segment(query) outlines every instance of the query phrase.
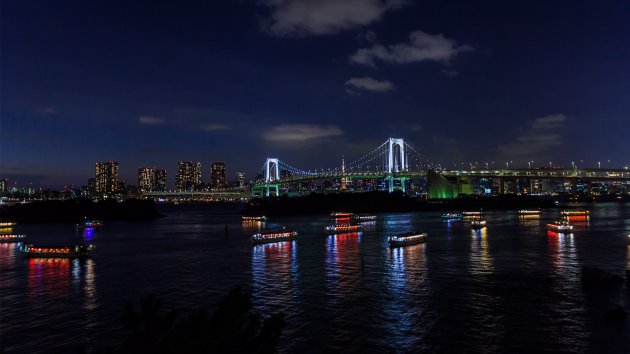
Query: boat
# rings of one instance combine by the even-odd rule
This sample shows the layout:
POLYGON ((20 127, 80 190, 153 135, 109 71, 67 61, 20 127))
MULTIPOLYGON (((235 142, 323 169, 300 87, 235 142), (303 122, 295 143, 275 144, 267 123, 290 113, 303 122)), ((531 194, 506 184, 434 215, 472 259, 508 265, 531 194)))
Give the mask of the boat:
POLYGON ((466 218, 475 217, 479 217, 483 215, 482 211, 465 211, 463 212, 462 213, 463 217, 468 217, 466 218))
POLYGON ((103 224, 103 222, 99 220, 86 220, 81 224, 76 224, 76 228, 78 229, 93 228, 98 228, 102 226, 103 224))
POLYGON ((95 248, 92 244, 84 245, 60 246, 48 246, 40 247, 29 244, 21 246, 20 251, 25 257, 30 258, 88 258, 92 256, 95 248))
POLYGON ((427 233, 414 232, 410 232, 397 236, 392 236, 388 238, 388 240, 390 247, 400 247, 404 246, 413 245, 425 242, 428 235, 427 233))
POLYGON ((563 220, 558 220, 558 221, 551 223, 550 223, 546 225, 547 229, 552 231, 561 232, 573 230, 573 226, 568 223, 570 222, 563 220))
POLYGON ((10 228, 15 226, 17 224, 14 222, 0 222, 0 228, 10 228))
POLYGON ((362 230, 362 226, 360 225, 352 225, 345 224, 341 225, 329 225, 325 227, 325 231, 329 234, 340 233, 346 233, 357 232, 362 230))
POLYGON ((353 213, 345 212, 334 212, 330 214, 331 219, 332 218, 349 218, 353 216, 353 213))
POLYGON ((26 235, 20 234, 0 234, 0 243, 4 243, 17 242, 21 241, 25 236, 26 235))
POLYGON ((586 217, 590 215, 590 211, 586 210, 562 210, 561 213, 561 215, 569 217, 576 216, 584 216, 586 217))
POLYGON ((368 221, 374 221, 378 218, 377 217, 376 215, 357 215, 353 217, 355 220, 368 221))
POLYGON ((449 212, 441 215, 441 218, 444 219, 460 219, 464 217, 463 213, 455 212, 449 212))
POLYGON ((486 227, 486 221, 487 220, 479 218, 481 219, 476 219, 471 221, 471 225, 473 229, 480 229, 486 227))
POLYGON ((541 213, 541 211, 539 210, 528 210, 524 209, 526 210, 519 210, 518 212, 519 216, 525 216, 536 215, 540 215, 541 213))
POLYGON ((278 242, 290 241, 296 239, 299 233, 295 231, 280 231, 278 232, 274 232, 258 233, 253 235, 251 239, 253 244, 273 243, 278 242))
POLYGON ((267 217, 263 215, 264 216, 242 216, 242 221, 258 221, 262 222, 267 221, 267 217))

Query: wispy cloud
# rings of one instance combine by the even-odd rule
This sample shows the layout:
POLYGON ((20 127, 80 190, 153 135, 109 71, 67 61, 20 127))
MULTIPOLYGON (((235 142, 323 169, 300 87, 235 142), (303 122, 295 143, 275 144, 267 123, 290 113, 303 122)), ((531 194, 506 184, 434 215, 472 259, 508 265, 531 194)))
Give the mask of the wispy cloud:
POLYGON ((563 114, 555 114, 537 118, 529 123, 529 128, 516 137, 514 141, 500 146, 499 151, 503 156, 508 157, 536 156, 540 157, 549 152, 551 148, 558 146, 562 144, 562 136, 559 129, 563 127, 567 117, 563 114))
POLYGON ((230 126, 223 124, 209 123, 211 124, 205 124, 201 126, 201 129, 207 132, 210 132, 224 130, 230 130, 231 128, 230 126))
POLYGON ((360 89, 377 92, 385 92, 390 91, 395 89, 395 85, 391 82, 386 80, 377 80, 370 77, 358 77, 356 78, 352 78, 346 81, 345 85, 356 89, 360 89))
POLYGON ((375 44, 370 48, 366 48, 360 49, 350 57, 350 62, 364 65, 375 66, 376 61, 380 60, 388 63, 403 64, 422 61, 436 61, 447 62, 457 55, 461 53, 474 50, 471 46, 465 45, 460 45, 454 40, 446 38, 443 34, 430 34, 420 31, 410 33, 408 42, 385 46, 381 44, 375 44))
POLYGON ((301 142, 333 137, 344 135, 343 132, 338 126, 334 125, 301 124, 284 124, 271 128, 263 133, 262 138, 267 141, 274 142, 301 142))
POLYGON ((163 124, 167 121, 163 118, 156 117, 150 116, 140 116, 137 121, 141 124, 152 125, 163 124))
POLYGON ((260 2, 270 9, 270 16, 263 23, 264 29, 275 36, 296 36, 329 34, 336 33, 343 30, 365 26, 380 20, 385 13, 403 6, 407 2, 402 0, 264 0, 260 2))
POLYGON ((57 113, 56 109, 52 107, 46 107, 42 109, 39 111, 43 114, 47 114, 50 115, 55 114, 57 113))

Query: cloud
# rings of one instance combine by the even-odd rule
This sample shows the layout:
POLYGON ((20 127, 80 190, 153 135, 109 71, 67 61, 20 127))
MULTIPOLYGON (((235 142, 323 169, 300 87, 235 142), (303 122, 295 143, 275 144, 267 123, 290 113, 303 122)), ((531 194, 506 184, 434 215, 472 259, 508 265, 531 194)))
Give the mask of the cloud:
POLYGON ((262 0, 262 4, 271 9, 270 17, 264 21, 263 26, 269 33, 278 36, 292 36, 319 35, 336 33, 345 30, 365 26, 380 20, 386 12, 397 9, 405 5, 405 1, 399 0, 262 0))
POLYGON ((359 78, 352 78, 346 81, 345 84, 346 86, 350 86, 354 88, 377 92, 385 92, 390 91, 395 89, 395 86, 392 82, 384 80, 377 80, 370 77, 363 77, 359 78))
POLYGON ((562 144, 562 136, 559 131, 563 127, 566 117, 564 114, 555 114, 537 118, 529 123, 529 129, 525 130, 521 135, 517 136, 513 142, 499 146, 499 152, 506 157, 536 156, 540 157, 551 150, 551 148, 558 146, 562 144))
POLYGON ((302 142, 344 135, 343 132, 338 126, 334 125, 301 124, 284 124, 272 128, 264 132, 262 136, 264 140, 274 142, 302 142))
POLYGON ((366 48, 360 49, 350 57, 350 62, 353 63, 374 66, 377 60, 389 63, 399 64, 403 64, 422 61, 435 61, 448 62, 458 54, 465 52, 475 50, 467 45, 458 45, 456 41, 451 39, 446 38, 443 34, 437 34, 433 35, 420 31, 416 31, 409 34, 409 42, 386 46, 379 44, 375 44, 370 48, 366 48))
POLYGON ((551 129, 562 126, 567 117, 563 114, 554 114, 556 115, 551 115, 543 117, 537 118, 531 123, 532 128, 538 130, 546 130, 551 129))
POLYGON ((229 130, 232 128, 231 127, 224 124, 221 124, 212 123, 208 124, 205 124, 201 126, 201 129, 205 131, 210 132, 224 130, 229 130))
POLYGON ((443 71, 442 69, 442 74, 449 77, 455 77, 459 75, 459 72, 457 70, 453 69, 444 69, 443 71))
POLYGON ((151 116, 140 116, 138 120, 140 124, 154 125, 161 124, 165 123, 167 121, 165 119, 151 116))

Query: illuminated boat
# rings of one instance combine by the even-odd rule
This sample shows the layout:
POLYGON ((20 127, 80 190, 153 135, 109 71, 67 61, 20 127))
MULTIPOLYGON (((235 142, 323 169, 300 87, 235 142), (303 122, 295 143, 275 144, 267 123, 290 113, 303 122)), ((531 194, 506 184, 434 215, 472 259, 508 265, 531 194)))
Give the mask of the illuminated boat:
POLYGON ((84 222, 80 224, 76 224, 76 228, 78 229, 93 228, 100 228, 103 224, 103 222, 99 220, 85 220, 84 222))
POLYGON ((464 214, 463 213, 455 212, 449 212, 441 215, 441 218, 444 219, 459 219, 463 218, 464 214))
POLYGON ((325 227, 325 231, 329 234, 342 233, 348 233, 357 232, 362 230, 362 226, 360 225, 349 225, 346 224, 342 225, 329 225, 325 227))
POLYGON ((563 220, 559 220, 555 222, 547 224, 546 228, 551 231, 561 232, 573 230, 573 226, 568 223, 570 222, 563 220))
POLYGON ((462 213, 463 217, 479 217, 483 215, 484 214, 480 211, 465 211, 463 212, 462 213))
POLYGON ((296 239, 299 233, 295 231, 279 231, 281 232, 276 232, 258 233, 253 235, 251 239, 253 244, 273 243, 278 242, 290 241, 296 239))
POLYGON ((5 243, 18 242, 22 240, 25 236, 26 235, 20 234, 0 234, 0 243, 5 243))
POLYGON ((539 210, 519 210, 518 213, 521 216, 536 216, 541 214, 541 211, 539 210))
POLYGON ((345 212, 334 212, 330 214, 331 219, 332 218, 349 218, 353 216, 353 213, 345 212))
POLYGON ((364 221, 374 221, 378 218, 377 217, 376 215, 356 215, 354 218, 354 219, 364 221))
POLYGON ((267 217, 265 216, 242 216, 242 221, 258 221, 262 222, 267 221, 267 217))
POLYGON ((0 222, 0 228, 10 228, 15 226, 17 224, 14 222, 0 222))
POLYGON ((428 235, 427 233, 414 232, 410 232, 397 236, 392 236, 388 238, 388 240, 390 247, 399 247, 413 245, 425 242, 428 235))
POLYGON ((20 248, 20 252, 27 258, 88 258, 92 256, 95 248, 92 244, 86 245, 60 246, 51 246, 39 247, 29 244, 28 245, 24 245, 20 248))
POLYGON ((482 229, 482 228, 486 227, 486 220, 484 219, 479 218, 471 221, 471 227, 474 229, 482 229))
POLYGON ((563 210, 562 212, 561 210, 561 215, 568 217, 579 216, 581 216, 586 217, 590 215, 590 211, 586 210, 563 210))

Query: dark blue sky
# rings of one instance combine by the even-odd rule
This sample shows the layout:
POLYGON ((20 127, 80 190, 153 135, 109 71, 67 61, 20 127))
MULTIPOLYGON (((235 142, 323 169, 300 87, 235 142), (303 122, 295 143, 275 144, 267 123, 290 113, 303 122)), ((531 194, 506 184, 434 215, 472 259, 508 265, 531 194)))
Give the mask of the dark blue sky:
POLYGON ((626 166, 630 164, 630 1, 532 1, 522 2, 488 1, 277 0, 227 1, 116 1, 95 3, 87 1, 4 1, 1 10, 2 87, 1 96, 0 175, 53 187, 68 183, 80 185, 93 175, 95 161, 119 160, 122 177, 134 183, 139 165, 167 169, 171 186, 178 160, 202 161, 207 182, 210 161, 227 161, 229 177, 242 169, 251 179, 268 156, 276 156, 294 166, 307 169, 337 166, 342 155, 353 161, 389 137, 403 137, 432 160, 446 164, 491 161, 521 165, 533 159, 536 165, 562 164, 626 166))

